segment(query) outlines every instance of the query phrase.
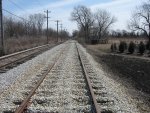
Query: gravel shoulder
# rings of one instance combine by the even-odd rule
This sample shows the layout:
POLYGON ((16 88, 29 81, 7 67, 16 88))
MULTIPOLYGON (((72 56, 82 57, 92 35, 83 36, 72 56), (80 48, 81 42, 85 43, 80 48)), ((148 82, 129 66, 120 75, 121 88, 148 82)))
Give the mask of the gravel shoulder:
POLYGON ((87 50, 101 66, 106 75, 115 81, 121 84, 121 86, 123 86, 126 91, 131 97, 135 102, 137 107, 140 109, 141 113, 149 113, 150 111, 150 107, 149 109, 150 103, 150 64, 150 60, 146 59, 142 59, 133 57, 126 57, 128 56, 110 54, 105 52, 100 51, 98 48, 95 48, 87 45, 85 46, 87 50))

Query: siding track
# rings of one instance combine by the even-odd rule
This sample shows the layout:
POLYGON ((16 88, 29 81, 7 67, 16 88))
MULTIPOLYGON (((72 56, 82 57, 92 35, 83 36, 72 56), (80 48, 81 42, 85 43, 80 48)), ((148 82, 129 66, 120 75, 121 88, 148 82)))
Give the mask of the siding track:
POLYGON ((55 46, 56 45, 47 45, 49 44, 41 46, 40 46, 29 49, 19 52, 4 56, 0 57, 0 63, 1 61, 0 66, 0 73, 4 73, 13 68, 29 60, 42 53, 42 52, 47 50, 55 46))

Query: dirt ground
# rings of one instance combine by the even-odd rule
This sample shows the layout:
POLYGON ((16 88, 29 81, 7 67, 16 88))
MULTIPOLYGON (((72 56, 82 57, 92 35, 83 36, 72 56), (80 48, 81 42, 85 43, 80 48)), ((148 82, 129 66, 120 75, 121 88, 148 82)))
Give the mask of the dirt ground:
MULTIPOLYGON (((150 58, 143 58, 131 56, 123 55, 117 55, 109 53, 108 49, 107 49, 109 45, 105 44, 107 45, 87 45, 85 46, 90 54, 95 58, 95 60, 101 64, 104 71, 108 73, 108 76, 116 80, 125 86, 130 94, 132 95, 132 97, 136 99, 138 104, 136 105, 140 104, 139 106, 141 107, 142 111, 146 108, 141 106, 146 106, 143 103, 146 103, 146 105, 150 106, 150 58), (142 102, 142 105, 141 104, 142 102)), ((142 113, 144 113, 143 111, 142 113)))

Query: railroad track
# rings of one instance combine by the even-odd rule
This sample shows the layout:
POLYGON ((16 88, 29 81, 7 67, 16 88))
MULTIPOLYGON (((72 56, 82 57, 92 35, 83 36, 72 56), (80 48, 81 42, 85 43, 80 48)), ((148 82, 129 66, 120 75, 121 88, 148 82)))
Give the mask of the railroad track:
POLYGON ((84 69, 86 73, 87 78, 89 82, 89 84, 92 86, 90 86, 92 90, 92 94, 94 99, 94 102, 96 106, 97 110, 97 112, 102 113, 115 113, 119 111, 116 107, 118 106, 115 106, 115 102, 109 94, 105 87, 101 82, 100 78, 99 80, 99 75, 96 74, 94 68, 93 70, 93 66, 89 63, 89 60, 85 57, 87 57, 86 54, 83 53, 83 51, 79 50, 80 58, 84 69))
POLYGON ((47 45, 49 44, 45 45, 29 49, 23 51, 8 55, 1 57, 0 58, 0 63, 1 61, 0 68, 0 73, 4 73, 13 68, 27 61, 28 60, 29 60, 40 54, 45 51, 55 46, 56 45, 47 45))
POLYGON ((41 75, 38 75, 34 85, 27 85, 26 90, 20 92, 22 93, 24 98, 23 100, 18 98, 12 102, 15 106, 15 107, 6 108, 8 109, 2 112, 6 113, 24 113, 22 112, 29 113, 83 113, 111 113, 115 112, 113 109, 114 101, 110 99, 107 98, 107 92, 104 91, 105 87, 103 87, 93 71, 94 71, 90 65, 86 57, 76 44, 74 43, 75 44, 70 44, 70 47, 65 47, 55 59, 42 73, 41 75))

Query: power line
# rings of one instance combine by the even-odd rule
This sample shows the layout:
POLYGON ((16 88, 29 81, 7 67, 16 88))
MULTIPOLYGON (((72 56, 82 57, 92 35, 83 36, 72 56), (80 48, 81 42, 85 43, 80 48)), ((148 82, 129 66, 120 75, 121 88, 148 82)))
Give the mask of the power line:
POLYGON ((7 0, 18 8, 26 12, 25 9, 24 9, 14 2, 10 0, 7 0))
POLYGON ((23 20, 27 21, 29 20, 25 19, 24 18, 17 15, 5 9, 1 9, 4 11, 14 16, 23 20))
POLYGON ((61 22, 60 27, 61 27, 61 31, 62 33, 63 24, 61 22))
POLYGON ((48 43, 48 23, 49 25, 48 21, 49 23, 48 19, 50 18, 48 14, 52 11, 47 11, 49 10, 45 11, 43 11, 47 13, 47 17, 46 15, 47 21, 47 34, 46 32, 47 36, 47 45, 48 43))
POLYGON ((1 9, 4 11, 20 19, 24 21, 29 22, 33 24, 35 23, 33 22, 28 20, 15 14, 5 9, 1 9))
POLYGON ((1 46, 3 52, 4 52, 5 55, 4 46, 4 42, 3 29, 3 18, 2 5, 2 0, 0 0, 0 21, 1 27, 0 25, 1 33, 1 44, 2 48, 1 46))
POLYGON ((41 7, 42 4, 41 3, 39 0, 36 0, 40 7, 41 7))
POLYGON ((55 22, 57 23, 57 43, 58 41, 58 33, 59 27, 58 29, 59 25, 58 27, 60 20, 56 20, 55 22))
MULTIPOLYGON (((39 7, 40 5, 40 9, 42 5, 43 7, 43 5, 39 0, 35 0, 38 5, 39 7)), ((44 10, 48 10, 44 8, 41 9, 34 12, 39 12, 40 10, 40 12, 44 10)))
MULTIPOLYGON (((61 34, 62 36, 62 31, 63 25, 62 23, 60 24, 61 30, 61 34)), ((62 38, 61 36, 61 40, 62 42, 62 38)))
MULTIPOLYGON (((22 10, 26 13, 27 11, 23 8, 19 6, 19 5, 14 2, 10 0, 7 0, 16 6, 18 8, 22 10)), ((38 1, 37 2, 40 7, 41 7, 42 4, 38 1)), ((38 10, 35 12, 40 12, 44 10, 38 10)))

